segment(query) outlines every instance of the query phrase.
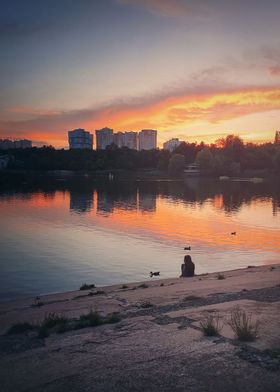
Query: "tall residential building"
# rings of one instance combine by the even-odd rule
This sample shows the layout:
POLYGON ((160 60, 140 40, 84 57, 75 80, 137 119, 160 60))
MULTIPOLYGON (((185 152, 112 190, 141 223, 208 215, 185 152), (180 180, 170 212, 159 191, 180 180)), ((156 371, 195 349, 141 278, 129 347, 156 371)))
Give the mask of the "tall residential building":
POLYGON ((182 141, 181 141, 177 138, 173 138, 169 140, 164 143, 163 144, 163 149, 166 150, 172 151, 182 143, 182 141))
POLYGON ((113 143, 114 143, 114 139, 113 130, 109 128, 106 127, 99 130, 96 130, 96 149, 107 149, 105 148, 113 143))
POLYGON ((114 133, 114 143, 119 147, 127 147, 131 149, 137 149, 138 145, 138 132, 128 131, 126 132, 118 132, 114 133))
POLYGON ((0 150, 15 149, 19 149, 32 148, 32 141, 25 139, 12 140, 8 139, 0 139, 0 150))
POLYGON ((157 130, 146 129, 139 132, 139 150, 147 150, 156 149, 157 147, 157 130))
POLYGON ((129 131, 124 133, 124 146, 129 148, 132 149, 137 149, 138 147, 138 134, 137 132, 129 131))
POLYGON ((68 136, 69 146, 70 149, 92 149, 93 147, 93 136, 91 133, 79 128, 68 132, 68 136))
POLYGON ((113 140, 114 144, 118 146, 120 148, 124 146, 124 133, 119 131, 119 132, 114 133, 113 136, 113 140))
POLYGON ((275 135, 275 139, 274 143, 276 144, 280 144, 280 131, 276 131, 275 135))

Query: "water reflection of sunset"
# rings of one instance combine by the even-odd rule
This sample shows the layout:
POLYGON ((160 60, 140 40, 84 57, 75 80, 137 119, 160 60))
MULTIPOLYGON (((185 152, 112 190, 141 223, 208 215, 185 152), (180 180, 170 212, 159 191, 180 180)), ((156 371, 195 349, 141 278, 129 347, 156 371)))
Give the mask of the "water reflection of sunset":
POLYGON ((213 181, 165 182, 125 182, 117 183, 80 181, 55 182, 42 178, 30 192, 9 192, 0 194, 0 240, 1 254, 0 263, 2 274, 0 278, 0 295, 9 291, 11 280, 19 293, 26 294, 67 290, 71 290, 90 277, 98 286, 147 279, 147 271, 160 270, 162 278, 178 276, 178 269, 185 253, 184 246, 191 246, 191 254, 196 264, 197 273, 218 271, 243 267, 251 264, 256 265, 279 262, 280 251, 279 236, 279 195, 276 187, 245 184, 221 184, 213 181), (231 231, 237 231, 236 237, 231 235, 231 231))
MULTIPOLYGON (((7 204, 2 199, 1 217, 9 216, 11 205, 16 215, 17 204, 22 216, 29 217, 28 224, 32 227, 32 215, 37 216, 38 210, 40 211, 39 216, 47 220, 46 225, 63 220, 67 223, 74 220, 90 227, 94 226, 126 233, 130 235, 138 235, 183 246, 189 244, 198 246, 221 247, 232 246, 250 249, 272 249, 280 254, 279 233, 279 220, 265 219, 272 214, 272 201, 268 198, 254 199, 246 203, 246 207, 240 209, 237 215, 228 215, 225 211, 225 203, 223 194, 217 194, 212 198, 208 198, 203 202, 195 202, 188 200, 152 194, 142 195, 138 190, 121 200, 117 200, 105 193, 95 190, 86 194, 79 192, 64 192, 60 191, 44 193, 40 192, 24 195, 24 204, 22 198, 14 197, 7 204), (239 234, 233 238, 230 234, 234 230, 239 234), (76 217, 69 215, 69 208, 71 212, 77 212, 76 217), (45 208, 47 216, 43 214, 45 208)), ((14 224, 18 228, 22 226, 19 218, 14 224)))

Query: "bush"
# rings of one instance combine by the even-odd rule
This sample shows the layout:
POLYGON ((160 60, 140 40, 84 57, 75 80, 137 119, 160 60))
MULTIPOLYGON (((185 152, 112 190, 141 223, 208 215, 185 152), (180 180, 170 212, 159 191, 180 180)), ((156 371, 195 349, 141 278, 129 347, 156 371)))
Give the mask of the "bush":
POLYGON ((254 323, 251 319, 253 314, 248 314, 243 310, 239 308, 235 308, 231 313, 231 318, 228 324, 229 324, 238 340, 243 341, 252 341, 256 339, 258 337, 259 327, 260 325, 258 320, 254 323))
POLYGON ((48 316, 47 314, 41 324, 41 327, 46 327, 44 328, 50 329, 58 325, 62 324, 66 324, 68 320, 66 317, 58 315, 59 314, 53 313, 49 313, 48 316))
POLYGON ((220 318, 219 314, 213 315, 209 314, 206 319, 200 322, 200 326, 205 336, 215 336, 219 335, 220 331, 221 331, 222 327, 220 324, 220 318))
POLYGON ((88 284, 84 283, 80 288, 80 290, 89 290, 95 288, 95 284, 88 284))
POLYGON ((90 310, 89 314, 81 315, 79 321, 80 321, 82 326, 96 326, 102 324, 102 319, 100 315, 97 311, 94 311, 90 310))
POLYGON ((33 330, 36 328, 35 326, 27 322, 21 322, 13 325, 8 329, 7 334, 18 334, 33 330))

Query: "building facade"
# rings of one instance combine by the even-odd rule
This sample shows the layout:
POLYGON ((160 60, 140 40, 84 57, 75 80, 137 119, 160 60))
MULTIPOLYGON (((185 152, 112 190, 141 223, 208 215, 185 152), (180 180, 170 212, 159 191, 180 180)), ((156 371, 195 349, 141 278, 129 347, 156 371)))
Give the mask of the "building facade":
POLYGON ((100 149, 102 150, 107 149, 105 148, 113 143, 114 143, 114 138, 113 129, 111 129, 106 127, 99 130, 96 130, 96 149, 100 149))
POLYGON ((137 150, 138 148, 138 134, 137 132, 129 131, 124 133, 124 146, 128 148, 137 150))
POLYGON ((156 149, 157 147, 157 130, 146 129, 139 132, 139 150, 147 150, 156 149))
POLYGON ((182 141, 181 141, 177 138, 173 138, 169 140, 164 143, 163 144, 163 149, 165 150, 172 151, 182 143, 182 141))
POLYGON ((114 133, 114 144, 116 144, 119 148, 123 147, 127 147, 131 149, 138 149, 138 133, 136 132, 131 131, 127 131, 125 132, 118 132, 114 133))
POLYGON ((32 141, 25 139, 12 140, 8 139, 0 139, 0 150, 17 149, 21 149, 32 148, 32 141))
POLYGON ((93 147, 93 135, 89 132, 88 132, 83 129, 74 129, 76 130, 69 131, 68 134, 69 149, 92 149, 93 147))

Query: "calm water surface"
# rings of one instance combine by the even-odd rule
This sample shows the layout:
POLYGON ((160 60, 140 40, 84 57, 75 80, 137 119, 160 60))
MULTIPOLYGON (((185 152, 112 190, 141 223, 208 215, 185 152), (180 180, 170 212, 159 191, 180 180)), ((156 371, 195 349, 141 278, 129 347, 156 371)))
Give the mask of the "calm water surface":
POLYGON ((278 186, 269 183, 255 184, 247 182, 223 182, 211 180, 191 179, 186 182, 130 182, 124 181, 96 182, 90 178, 70 179, 54 179, 41 177, 30 185, 23 183, 12 188, 0 190, 0 299, 77 289, 84 282, 106 285, 149 279, 149 272, 160 270, 162 278, 178 276, 184 255, 189 252, 196 265, 196 274, 232 269, 253 265, 276 263, 280 261, 280 191, 278 186), (191 246, 191 252, 184 251, 185 246, 191 246), (237 235, 230 235, 234 230, 237 235))

